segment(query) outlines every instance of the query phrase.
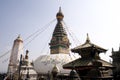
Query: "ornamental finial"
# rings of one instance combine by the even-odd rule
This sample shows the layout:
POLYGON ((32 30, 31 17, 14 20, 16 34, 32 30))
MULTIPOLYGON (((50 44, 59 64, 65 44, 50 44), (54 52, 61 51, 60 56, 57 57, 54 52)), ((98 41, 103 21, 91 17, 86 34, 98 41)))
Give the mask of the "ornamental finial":
POLYGON ((59 8, 59 13, 63 12, 61 10, 61 5, 59 8))
POLYGON ((62 20, 64 16, 62 12, 61 7, 59 7, 59 11, 56 15, 58 21, 61 21, 62 20))
POLYGON ((88 33, 87 34, 86 43, 89 43, 90 41, 88 33))

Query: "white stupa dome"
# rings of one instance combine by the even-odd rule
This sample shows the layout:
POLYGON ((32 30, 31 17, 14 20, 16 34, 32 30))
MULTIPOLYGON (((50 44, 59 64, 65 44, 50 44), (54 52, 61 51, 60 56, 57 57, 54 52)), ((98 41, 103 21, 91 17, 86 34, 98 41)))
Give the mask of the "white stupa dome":
POLYGON ((34 69, 40 74, 47 74, 47 73, 52 71, 53 67, 56 65, 58 67, 59 71, 59 73, 66 74, 70 72, 70 70, 63 69, 63 67, 62 66, 67 63, 77 58, 74 58, 76 57, 71 56, 68 54, 52 54, 48 55, 43 55, 37 58, 34 62, 34 69))

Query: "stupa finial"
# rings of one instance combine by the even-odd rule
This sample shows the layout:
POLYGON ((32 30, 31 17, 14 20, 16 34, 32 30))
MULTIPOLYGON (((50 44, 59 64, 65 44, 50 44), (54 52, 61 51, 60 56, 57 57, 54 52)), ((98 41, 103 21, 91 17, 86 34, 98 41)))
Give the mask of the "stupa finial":
POLYGON ((59 13, 63 12, 61 10, 61 5, 59 8, 59 13))
POLYGON ((61 7, 59 7, 59 10, 57 14, 56 15, 58 21, 61 21, 64 17, 64 16, 62 12, 61 7))
POLYGON ((90 41, 88 33, 87 34, 86 43, 89 43, 90 41))

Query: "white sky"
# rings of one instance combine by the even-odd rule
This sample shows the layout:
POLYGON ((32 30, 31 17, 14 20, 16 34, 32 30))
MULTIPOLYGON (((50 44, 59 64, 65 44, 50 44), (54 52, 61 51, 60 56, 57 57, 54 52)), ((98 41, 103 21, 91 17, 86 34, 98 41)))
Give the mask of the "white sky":
MULTIPOLYGON (((89 33, 89 35, 91 42, 96 44, 104 48, 108 49, 107 53, 106 54, 102 54, 102 58, 108 61, 110 60, 109 55, 111 55, 111 51, 112 47, 116 50, 118 50, 120 42, 120 38, 119 33, 120 35, 120 28, 119 30, 120 24, 120 0, 18 0, 0 0, 0 50, 0 55, 4 54, 7 51, 12 48, 13 42, 20 33, 23 40, 24 40, 33 33, 51 21, 56 18, 56 14, 60 5, 62 7, 62 11, 64 15, 64 20, 67 25, 74 34, 79 40, 81 44, 85 42, 86 38, 86 34, 89 33)), ((55 22, 51 23, 49 28, 37 37, 29 44, 25 46, 25 50, 27 49, 30 51, 29 56, 30 54, 30 59, 35 59, 43 53, 47 54, 48 50, 49 52, 49 47, 47 46, 50 41, 50 37, 54 28, 56 24, 56 20, 55 22), (45 50, 44 48, 45 45, 45 50)), ((6 65, 8 63, 1 63, 8 57, 4 56, 6 57, 0 58, 0 69, 4 70, 2 65, 6 65)), ((28 43, 31 39, 24 41, 24 45, 28 43)))

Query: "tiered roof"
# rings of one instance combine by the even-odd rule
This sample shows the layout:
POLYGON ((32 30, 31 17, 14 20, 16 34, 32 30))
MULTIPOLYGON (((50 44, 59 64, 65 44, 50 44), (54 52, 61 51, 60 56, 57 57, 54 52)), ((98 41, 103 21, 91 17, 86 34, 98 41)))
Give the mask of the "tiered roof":
POLYGON ((100 60, 99 53, 106 52, 107 50, 93 43, 92 44, 90 40, 88 35, 87 33, 87 38, 85 43, 70 50, 73 52, 78 53, 81 55, 81 58, 78 59, 64 65, 63 64, 63 68, 67 68, 72 69, 73 67, 77 69, 79 69, 81 67, 85 68, 86 65, 86 67, 89 66, 87 67, 94 66, 94 61, 99 62, 103 65, 101 66, 112 67, 112 64, 108 62, 101 59, 100 60))
POLYGON ((76 53, 80 53, 81 50, 86 50, 90 48, 92 48, 96 49, 99 53, 104 52, 108 51, 107 50, 93 43, 92 44, 89 38, 88 33, 87 35, 86 42, 83 44, 72 49, 71 50, 71 51, 76 53))

